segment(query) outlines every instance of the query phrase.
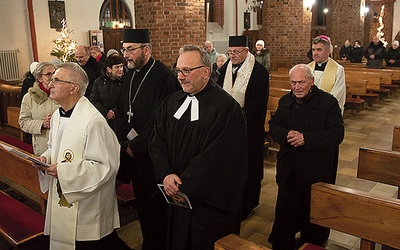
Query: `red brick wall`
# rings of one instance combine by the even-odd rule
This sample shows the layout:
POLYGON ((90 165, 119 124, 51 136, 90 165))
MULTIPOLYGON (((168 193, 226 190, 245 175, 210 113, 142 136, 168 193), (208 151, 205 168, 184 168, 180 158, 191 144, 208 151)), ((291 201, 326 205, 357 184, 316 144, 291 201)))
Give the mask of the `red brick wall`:
POLYGON ((266 47, 270 49, 270 54, 273 70, 278 64, 281 68, 284 64, 288 67, 300 63, 308 63, 307 53, 310 47, 311 17, 311 12, 306 10, 303 6, 303 1, 295 0, 279 1, 281 0, 267 0, 269 1, 264 1, 262 27, 259 32, 260 39, 263 39, 266 43, 266 47))
POLYGON ((360 16, 361 0, 350 0, 346 1, 340 0, 327 0, 327 7, 329 11, 326 15, 327 24, 326 31, 328 36, 330 36, 333 45, 337 45, 337 48, 334 48, 334 58, 337 59, 339 58, 339 52, 341 47, 343 46, 346 39, 350 39, 351 43, 353 44, 355 40, 359 40, 363 43, 364 35, 364 18, 360 16))
POLYGON ((154 58, 161 61, 169 67, 173 65, 178 55, 179 48, 186 44, 192 44, 202 46, 206 38, 205 31, 205 5, 204 0, 188 0, 184 1, 174 0, 135 0, 134 4, 136 12, 136 28, 146 28, 150 29, 150 38, 153 48, 152 54, 154 58))

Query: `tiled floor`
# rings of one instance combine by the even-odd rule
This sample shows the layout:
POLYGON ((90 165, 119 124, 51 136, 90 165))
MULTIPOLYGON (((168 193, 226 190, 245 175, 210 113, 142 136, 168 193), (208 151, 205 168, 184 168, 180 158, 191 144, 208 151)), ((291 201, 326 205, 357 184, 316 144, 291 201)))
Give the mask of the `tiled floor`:
MULTIPOLYGON (((387 150, 391 149, 392 132, 394 125, 400 125, 400 97, 392 97, 372 106, 363 111, 358 113, 350 111, 345 113, 345 138, 340 148, 339 164, 337 178, 337 185, 348 187, 387 197, 396 197, 398 191, 395 187, 355 178, 357 169, 359 147, 367 147, 383 149, 387 150)), ((271 230, 274 217, 274 208, 276 199, 277 187, 275 181, 275 153, 265 159, 264 179, 262 182, 262 191, 260 199, 260 204, 247 219, 242 222, 241 236, 264 246, 271 247, 267 240, 271 230)), ((359 249, 360 239, 355 237, 332 230, 326 248, 330 250, 353 249, 359 249)), ((117 230, 124 241, 136 250, 140 250, 141 237, 139 223, 135 221, 117 230)), ((376 249, 380 249, 379 245, 376 249)))

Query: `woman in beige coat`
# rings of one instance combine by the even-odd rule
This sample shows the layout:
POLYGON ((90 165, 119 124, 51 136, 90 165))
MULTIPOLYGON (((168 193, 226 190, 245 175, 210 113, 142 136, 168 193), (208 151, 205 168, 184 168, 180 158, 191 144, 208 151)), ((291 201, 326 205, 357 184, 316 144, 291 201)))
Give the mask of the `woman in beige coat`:
POLYGON ((52 114, 59 106, 57 103, 49 98, 49 84, 52 76, 56 69, 55 65, 45 62, 41 62, 36 68, 33 74, 36 80, 33 87, 29 88, 28 93, 22 98, 21 108, 19 118, 19 123, 22 130, 27 133, 32 134, 32 141, 34 154, 38 156, 42 154, 47 148, 47 143, 49 135, 50 119, 52 114))

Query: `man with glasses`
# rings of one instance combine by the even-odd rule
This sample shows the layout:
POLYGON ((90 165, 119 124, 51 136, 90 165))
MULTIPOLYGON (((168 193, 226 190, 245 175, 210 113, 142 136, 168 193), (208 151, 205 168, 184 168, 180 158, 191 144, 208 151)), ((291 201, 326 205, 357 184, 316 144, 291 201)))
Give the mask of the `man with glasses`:
POLYGON ((261 189, 261 182, 263 178, 264 158, 263 158, 265 135, 264 128, 269 91, 269 72, 265 67, 256 61, 254 56, 249 52, 247 36, 229 36, 229 49, 227 53, 229 55, 229 59, 220 69, 221 74, 218 79, 218 84, 237 100, 245 113, 247 124, 247 130, 249 154, 248 163, 248 180, 247 180, 243 198, 242 219, 245 219, 252 210, 258 206, 261 189))
POLYGON ((207 52, 193 45, 183 46, 183 50, 177 61, 177 66, 174 71, 183 89, 168 96, 159 109, 155 121, 154 134, 151 139, 150 154, 153 161, 157 182, 164 185, 163 189, 167 196, 174 197, 179 191, 188 196, 193 209, 170 204, 168 216, 168 249, 179 250, 214 249, 215 241, 231 233, 239 234, 240 226, 240 209, 242 196, 247 174, 247 148, 246 125, 243 113, 239 105, 234 99, 211 80, 211 61, 207 52))
POLYGON ((50 165, 46 167, 35 165, 38 170, 40 185, 42 193, 48 191, 48 197, 44 235, 50 235, 50 249, 130 249, 119 238, 115 230, 120 226, 115 187, 116 177, 119 165, 119 152, 120 146, 114 133, 101 114, 84 95, 88 82, 88 78, 85 72, 77 63, 69 63, 61 64, 52 76, 49 84, 50 98, 62 106, 53 113, 50 126, 49 147, 39 158, 40 162, 45 162, 50 165))
POLYGON ((86 90, 85 97, 89 98, 90 96, 94 81, 100 76, 101 76, 101 70, 103 66, 101 63, 97 62, 95 58, 94 58, 90 55, 90 51, 88 47, 81 45, 76 47, 75 54, 75 59, 78 64, 82 67, 88 76, 89 80, 89 84, 86 90))
POLYGON ((176 78, 171 71, 162 63, 153 59, 151 54, 152 48, 150 41, 150 33, 148 29, 124 29, 122 53, 127 62, 128 70, 124 78, 117 106, 115 125, 117 136, 121 145, 121 167, 128 169, 128 175, 132 181, 143 239, 142 249, 165 249, 166 243, 166 207, 164 199, 156 184, 153 167, 148 150, 149 139, 153 130, 154 116, 160 105, 167 95, 179 89, 179 85, 176 78))

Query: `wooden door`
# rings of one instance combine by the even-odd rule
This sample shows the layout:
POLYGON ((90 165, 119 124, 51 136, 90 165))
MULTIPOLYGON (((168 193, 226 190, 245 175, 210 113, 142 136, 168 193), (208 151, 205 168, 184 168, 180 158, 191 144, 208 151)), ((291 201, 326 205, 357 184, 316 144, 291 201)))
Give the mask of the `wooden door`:
POLYGON ((115 49, 119 52, 122 47, 122 45, 121 41, 123 41, 123 29, 103 29, 104 48, 104 52, 107 53, 108 50, 111 49, 115 49))

